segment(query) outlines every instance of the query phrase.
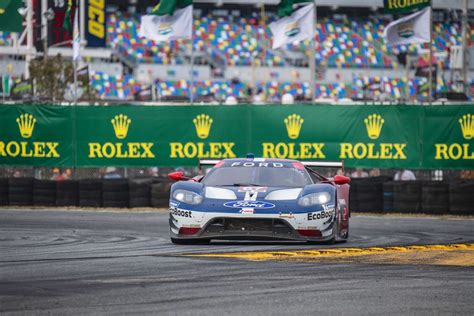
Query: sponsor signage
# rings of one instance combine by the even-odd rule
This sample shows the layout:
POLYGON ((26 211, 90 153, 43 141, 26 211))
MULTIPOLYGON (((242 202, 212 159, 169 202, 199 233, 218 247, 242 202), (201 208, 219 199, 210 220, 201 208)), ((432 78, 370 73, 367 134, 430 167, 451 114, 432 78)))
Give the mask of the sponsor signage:
POLYGON ((106 0, 85 0, 86 32, 87 47, 105 47, 106 41, 106 0))
POLYGON ((275 206, 274 204, 266 202, 260 201, 252 201, 243 200, 239 201, 232 201, 225 203, 224 204, 225 207, 233 208, 250 209, 265 209, 274 208, 275 206))
POLYGON ((408 13, 418 9, 420 9, 431 5, 431 0, 384 0, 384 9, 385 13, 408 13))
POLYGON ((29 107, 4 106, 0 108, 1 129, 0 130, 0 164, 5 165, 57 166, 73 164, 71 153, 72 149, 71 141, 72 137, 72 129, 67 110, 63 108, 50 108, 45 111, 37 107, 29 107), (61 134, 53 131, 62 131, 61 134))
MULTIPOLYGON (((200 158, 217 159, 243 157, 249 152, 255 153, 255 157, 296 159, 301 160, 344 160, 345 167, 379 168, 442 169, 474 169, 474 105, 453 106, 324 106, 299 105, 266 107, 246 106, 166 106, 160 107, 132 106, 86 107, 16 106, 0 107, 0 165, 64 166, 92 167, 107 166, 196 166, 200 158)), ((280 167, 278 162, 260 160, 236 163, 235 167, 280 167)))

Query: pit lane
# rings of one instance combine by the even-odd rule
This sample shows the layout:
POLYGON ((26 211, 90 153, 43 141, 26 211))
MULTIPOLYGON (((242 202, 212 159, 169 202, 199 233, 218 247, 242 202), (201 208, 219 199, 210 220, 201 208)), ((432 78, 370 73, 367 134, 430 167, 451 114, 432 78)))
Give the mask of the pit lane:
POLYGON ((181 254, 214 254, 236 252, 312 251, 316 249, 385 247, 418 245, 467 244, 474 242, 474 219, 407 217, 354 216, 351 220, 351 236, 348 243, 333 246, 286 242, 216 242, 209 245, 179 246, 169 243, 167 213, 93 212, 6 210, 0 210, 0 312, 71 314, 101 313, 220 314, 280 314, 292 312, 310 313, 321 312, 355 314, 380 313, 449 313, 472 314, 474 270, 472 266, 438 265, 426 259, 419 264, 346 261, 300 261, 274 260, 259 262, 218 257, 189 257, 181 254))

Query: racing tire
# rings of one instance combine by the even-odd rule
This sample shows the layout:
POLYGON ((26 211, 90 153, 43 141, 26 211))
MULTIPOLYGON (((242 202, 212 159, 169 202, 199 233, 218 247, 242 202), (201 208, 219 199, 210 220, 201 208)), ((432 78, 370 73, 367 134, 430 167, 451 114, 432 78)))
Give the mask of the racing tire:
POLYGON ((170 239, 173 244, 184 245, 192 245, 205 244, 209 244, 211 240, 209 239, 201 239, 197 240, 191 239, 179 239, 171 237, 170 238, 170 239))

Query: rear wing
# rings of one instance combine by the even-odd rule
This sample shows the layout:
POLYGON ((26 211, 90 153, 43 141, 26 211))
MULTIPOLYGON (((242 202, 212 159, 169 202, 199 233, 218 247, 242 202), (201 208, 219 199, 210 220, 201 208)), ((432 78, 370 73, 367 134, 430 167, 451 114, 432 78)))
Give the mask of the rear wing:
POLYGON ((339 168, 344 169, 344 162, 342 161, 301 161, 301 164, 308 167, 318 167, 335 168, 339 168))
POLYGON ((220 162, 221 160, 204 159, 200 159, 199 162, 199 167, 204 166, 213 166, 220 162))
MULTIPOLYGON (((341 168, 343 172, 344 170, 344 162, 342 161, 301 161, 301 165, 302 164, 307 167, 317 167, 336 168, 341 168)), ((220 162, 222 160, 204 159, 200 159, 199 162, 199 167, 204 166, 213 166, 220 162)))

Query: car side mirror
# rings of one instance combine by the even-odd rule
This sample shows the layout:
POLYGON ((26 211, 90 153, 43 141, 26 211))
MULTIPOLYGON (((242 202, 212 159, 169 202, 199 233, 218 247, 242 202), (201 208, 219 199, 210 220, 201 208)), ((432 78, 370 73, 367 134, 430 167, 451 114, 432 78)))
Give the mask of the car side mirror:
POLYGON ((338 185, 341 185, 350 183, 351 179, 348 177, 341 175, 337 175, 333 178, 333 182, 338 185))
POLYGON ((191 179, 185 176, 184 177, 184 172, 180 171, 176 171, 168 174, 168 178, 173 181, 179 181, 188 180, 191 179))

